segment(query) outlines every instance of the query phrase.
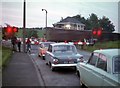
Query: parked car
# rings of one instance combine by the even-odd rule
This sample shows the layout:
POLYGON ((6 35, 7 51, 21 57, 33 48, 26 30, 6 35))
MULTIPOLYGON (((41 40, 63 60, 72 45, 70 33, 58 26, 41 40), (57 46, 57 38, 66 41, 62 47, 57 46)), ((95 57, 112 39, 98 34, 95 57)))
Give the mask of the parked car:
POLYGON ((102 50, 95 50, 91 55, 88 61, 89 62, 81 62, 77 64, 77 72, 80 77, 80 84, 83 85, 90 87, 90 88, 94 86, 102 86, 102 88, 105 86, 110 86, 108 87, 112 86, 112 88, 120 87, 120 53, 119 55, 120 49, 104 49, 102 50))
POLYGON ((50 45, 47 52, 46 51, 45 59, 47 64, 50 65, 51 70, 53 71, 56 69, 54 68, 61 67, 72 67, 76 68, 77 63, 81 61, 82 61, 83 57, 83 55, 81 55, 78 53, 76 48, 75 45, 66 43, 56 43, 54 44, 50 44, 50 45))
POLYGON ((44 59, 45 54, 48 49, 49 45, 53 43, 56 43, 54 42, 41 42, 40 47, 38 49, 38 56, 43 58, 44 59))

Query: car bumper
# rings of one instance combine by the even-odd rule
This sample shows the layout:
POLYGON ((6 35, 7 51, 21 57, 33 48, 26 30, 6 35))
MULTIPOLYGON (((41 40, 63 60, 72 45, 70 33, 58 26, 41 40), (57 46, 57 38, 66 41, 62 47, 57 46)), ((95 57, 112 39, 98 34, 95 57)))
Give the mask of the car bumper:
POLYGON ((52 67, 74 67, 78 64, 52 64, 52 67))

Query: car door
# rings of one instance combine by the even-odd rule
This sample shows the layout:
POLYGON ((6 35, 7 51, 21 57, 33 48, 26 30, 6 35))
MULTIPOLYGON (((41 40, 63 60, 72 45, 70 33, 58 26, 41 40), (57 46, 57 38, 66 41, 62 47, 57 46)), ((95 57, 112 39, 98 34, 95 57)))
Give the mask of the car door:
POLYGON ((51 62, 50 61, 50 54, 52 50, 51 51, 52 48, 51 47, 53 46, 49 45, 48 50, 47 52, 46 50, 45 58, 47 63, 51 62))
POLYGON ((53 57, 52 51, 52 47, 53 46, 49 45, 48 50, 46 53, 45 57, 47 58, 45 58, 48 63, 52 61, 51 57, 53 57))
MULTIPOLYGON (((111 57, 112 65, 112 67, 111 65, 108 67, 111 67, 113 73, 115 74, 107 73, 104 75, 104 86, 112 86, 112 88, 117 88, 117 86, 120 86, 120 82, 119 79, 120 81, 119 77, 120 73, 120 68, 119 70, 120 66, 120 63, 119 65, 120 61, 120 56, 113 56, 115 57, 111 57), (116 76, 115 77, 115 75, 116 75, 116 76)), ((109 62, 110 64, 110 61, 109 62)))
POLYGON ((81 72, 83 73, 80 74, 82 79, 81 79, 84 83, 85 84, 88 86, 92 86, 90 87, 95 86, 101 86, 103 84, 103 80, 102 76, 99 72, 96 66, 98 61, 99 55, 99 53, 92 53, 92 54, 88 62, 83 68, 81 72))
POLYGON ((106 55, 104 55, 100 53, 99 52, 98 60, 96 64, 96 69, 94 70, 96 74, 96 78, 98 78, 100 83, 99 86, 104 86, 105 76, 106 75, 108 75, 107 70, 107 58, 104 56, 106 55))

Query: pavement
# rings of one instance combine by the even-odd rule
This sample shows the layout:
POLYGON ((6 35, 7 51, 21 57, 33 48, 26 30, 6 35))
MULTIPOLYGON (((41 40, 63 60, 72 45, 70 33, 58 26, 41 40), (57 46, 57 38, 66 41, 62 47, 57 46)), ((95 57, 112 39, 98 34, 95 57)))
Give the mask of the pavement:
POLYGON ((2 87, 13 86, 41 86, 41 82, 40 81, 41 79, 38 72, 36 67, 34 63, 30 57, 27 53, 18 52, 14 52, 12 57, 8 65, 6 66, 2 72, 2 87))

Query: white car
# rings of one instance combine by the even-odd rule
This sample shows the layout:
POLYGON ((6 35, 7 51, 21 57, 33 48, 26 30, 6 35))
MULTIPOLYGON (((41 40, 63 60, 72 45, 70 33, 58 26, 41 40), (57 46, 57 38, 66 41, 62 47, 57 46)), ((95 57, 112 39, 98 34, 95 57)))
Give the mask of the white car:
POLYGON ((120 88, 120 53, 119 55, 120 49, 104 49, 102 50, 95 50, 91 55, 88 61, 89 62, 81 62, 77 64, 77 72, 80 77, 80 84, 83 85, 84 85, 91 88, 97 86, 102 86, 102 88, 108 86, 108 88, 111 87, 111 88, 115 88, 119 87, 120 88))
POLYGON ((83 55, 81 55, 78 53, 76 48, 75 45, 66 43, 53 43, 55 44, 50 44, 47 53, 46 51, 45 59, 48 65, 49 63, 50 66, 52 71, 56 70, 55 69, 55 68, 62 67, 74 67, 76 70, 76 67, 77 63, 83 60, 83 55))

